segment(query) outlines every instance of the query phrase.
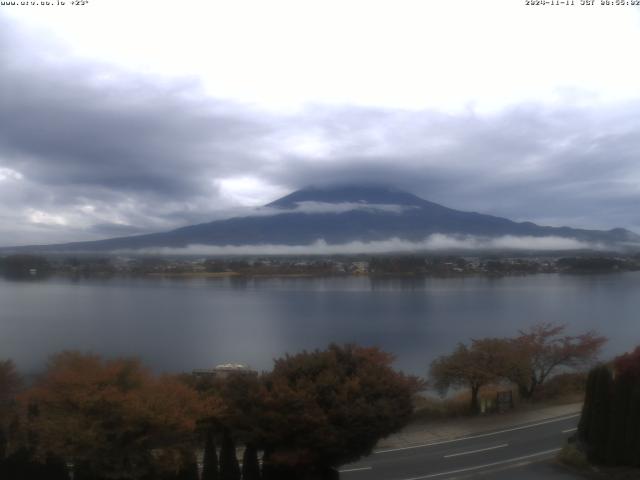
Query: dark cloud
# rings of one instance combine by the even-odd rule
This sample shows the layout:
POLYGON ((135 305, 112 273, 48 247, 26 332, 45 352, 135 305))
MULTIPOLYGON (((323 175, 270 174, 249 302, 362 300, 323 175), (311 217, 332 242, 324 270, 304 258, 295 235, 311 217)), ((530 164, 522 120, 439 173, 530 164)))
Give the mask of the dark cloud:
MULTIPOLYGON (((456 208, 479 211, 519 219, 589 227, 638 226, 640 221, 632 206, 640 200, 640 166, 637 161, 640 150, 640 101, 619 107, 583 108, 558 105, 554 106, 524 105, 493 115, 478 116, 473 114, 446 115, 432 112, 405 112, 389 115, 382 112, 369 112, 368 119, 359 118, 351 132, 352 137, 362 136, 350 156, 336 156, 331 163, 300 158, 285 172, 288 183, 299 184, 310 178, 321 178, 328 182, 350 181, 360 178, 376 182, 391 182, 431 200, 456 208), (376 131, 378 148, 371 152, 366 151, 374 142, 364 133, 369 129, 376 131)), ((337 112, 337 117, 349 118, 348 112, 337 112)))
POLYGON ((0 84, 0 190, 7 217, 16 216, 0 227, 3 231, 10 230, 0 242, 6 245, 19 229, 31 226, 30 212, 47 212, 38 217, 41 226, 55 215, 69 217, 69 222, 53 222, 49 225, 67 229, 69 234, 89 238, 109 234, 104 225, 118 225, 121 231, 148 231, 207 220, 222 202, 216 180, 239 171, 238 167, 256 169, 260 162, 257 145, 270 130, 268 124, 256 114, 225 102, 208 99, 199 90, 197 83, 188 79, 164 81, 117 70, 107 65, 73 61, 62 56, 52 62, 50 52, 38 52, 34 40, 23 36, 7 20, 0 17, 0 58, 2 62, 0 84))
POLYGON ((520 105, 499 113, 479 115, 471 111, 452 114, 430 111, 398 111, 370 108, 314 106, 293 114, 274 114, 207 97, 194 79, 165 79, 124 72, 108 65, 70 59, 13 29, 8 19, 0 20, 0 245, 79 240, 163 230, 216 218, 235 204, 220 180, 246 177, 283 191, 311 184, 369 182, 392 184, 447 206, 556 225, 608 228, 618 226, 640 230, 637 206, 640 200, 640 102, 616 106, 520 105))

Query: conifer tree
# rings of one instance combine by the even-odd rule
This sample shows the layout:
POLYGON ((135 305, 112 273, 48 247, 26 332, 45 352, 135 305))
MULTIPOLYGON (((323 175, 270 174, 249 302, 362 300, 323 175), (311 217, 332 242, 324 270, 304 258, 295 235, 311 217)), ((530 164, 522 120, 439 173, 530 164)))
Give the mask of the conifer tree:
POLYGON ((261 476, 257 453, 257 448, 252 444, 248 444, 245 449, 243 457, 242 476, 242 480, 260 480, 261 476))
POLYGON ((181 475, 180 480, 199 480, 197 460, 195 455, 191 452, 187 457, 186 462, 183 468, 182 477, 181 475))
POLYGON ((266 447, 263 452, 262 472, 261 470, 262 480, 277 480, 277 470, 270 458, 272 454, 272 450, 270 447, 266 447))
POLYGON ((587 453, 590 461, 594 463, 606 463, 607 443, 609 438, 610 400, 612 384, 612 375, 610 369, 603 365, 595 368, 595 376, 591 404, 592 412, 588 429, 589 434, 586 440, 588 447, 587 453))
POLYGON ((62 458, 56 457, 52 455, 48 455, 46 459, 45 463, 43 467, 44 472, 43 477, 47 480, 69 480, 69 472, 67 468, 66 463, 62 458))
POLYGON ((616 382, 620 382, 625 385, 621 388, 625 391, 627 412, 623 422, 624 424, 624 432, 615 434, 623 437, 620 443, 621 451, 617 459, 620 464, 631 466, 640 466, 640 347, 637 347, 634 351, 623 355, 615 359, 614 364, 616 375, 616 382))
POLYGON ((627 447, 626 441, 627 429, 632 427, 628 423, 630 412, 630 404, 634 386, 633 381, 628 375, 618 375, 613 383, 610 408, 609 431, 609 437, 607 442, 606 463, 609 465, 620 465, 624 464, 626 455, 627 447))
POLYGON ((241 476, 236 454, 235 444, 228 428, 223 429, 222 445, 220 455, 220 480, 240 480, 241 476))
POLYGON ((592 415, 594 414, 593 407, 594 393, 596 378, 598 374, 596 369, 594 368, 589 371, 586 383, 585 392, 585 397, 578 426, 577 434, 578 440, 585 444, 588 444, 590 439, 590 428, 592 421, 592 415))
POLYGON ((7 435, 4 429, 1 425, 0 428, 0 465, 3 463, 7 455, 7 435))
POLYGON ((216 449, 214 433, 209 428, 206 433, 203 463, 202 480, 219 480, 218 463, 218 459, 216 449))
POLYGON ((640 467, 640 382, 635 382, 634 388, 631 396, 629 416, 627 420, 627 435, 625 441, 626 446, 625 459, 625 464, 634 467, 640 467))

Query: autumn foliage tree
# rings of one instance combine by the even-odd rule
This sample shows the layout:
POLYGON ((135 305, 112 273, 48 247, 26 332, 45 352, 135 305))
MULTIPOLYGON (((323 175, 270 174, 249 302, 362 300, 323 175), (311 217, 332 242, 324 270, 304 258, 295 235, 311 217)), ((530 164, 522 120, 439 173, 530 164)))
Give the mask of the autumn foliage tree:
POLYGON ((340 346, 332 344, 326 350, 301 353, 276 360, 273 370, 265 379, 262 395, 263 414, 256 420, 262 436, 260 442, 265 451, 265 478, 310 478, 309 475, 330 476, 331 469, 370 453, 378 440, 401 428, 408 422, 413 410, 412 396, 422 387, 417 379, 394 371, 391 366, 392 356, 376 348, 366 348, 353 345, 340 346))
POLYGON ((615 369, 618 375, 626 377, 640 383, 640 345, 632 352, 623 354, 615 359, 614 363, 615 369))
POLYGON ((471 393, 471 411, 478 412, 478 395, 482 386, 499 381, 509 381, 517 386, 521 398, 531 399, 552 375, 563 369, 585 367, 594 361, 606 339, 592 331, 576 336, 565 335, 566 326, 550 323, 541 323, 519 333, 518 337, 474 339, 468 346, 460 342, 453 353, 439 357, 430 366, 430 379, 434 387, 441 392, 445 392, 451 387, 467 387, 471 393))
MULTIPOLYGON (((410 418, 413 408, 413 395, 424 386, 419 380, 392 370, 392 356, 376 348, 331 345, 326 350, 301 353, 276 360, 273 372, 233 374, 226 378, 154 375, 134 359, 106 360, 96 355, 65 351, 52 357, 43 373, 27 391, 17 392, 18 378, 12 363, 0 362, 0 409, 12 404, 20 426, 17 440, 23 448, 16 449, 11 461, 20 468, 11 470, 8 480, 31 478, 67 479, 66 463, 72 464, 75 480, 137 479, 142 480, 184 480, 197 478, 194 450, 205 447, 202 478, 303 480, 337 478, 335 467, 369 453, 379 439, 401 428, 410 418), (245 446, 242 472, 238 467, 234 444, 245 446), (222 447, 219 463, 214 449, 218 438, 222 447), (259 450, 264 452, 262 470, 257 455, 259 450)), ((7 470, 0 470, 3 479, 7 470)))
POLYGON ((167 376, 156 377, 133 359, 104 360, 98 356, 73 352, 65 352, 52 357, 44 374, 22 397, 27 428, 37 434, 37 443, 31 446, 44 455, 50 452, 74 464, 94 478, 138 478, 152 472, 154 468, 179 470, 186 456, 179 449, 190 441, 203 408, 197 393, 173 377, 167 376))
POLYGON ((0 365, 0 479, 5 480, 25 480, 45 478, 49 480, 68 480, 68 473, 64 460, 49 453, 38 461, 34 457, 33 452, 29 447, 29 441, 35 440, 34 432, 27 432, 20 428, 19 408, 17 399, 22 387, 22 380, 11 361, 2 361, 0 365))
POLYGON ((16 370, 12 361, 8 360, 4 361, 0 361, 0 462, 4 459, 7 454, 8 446, 8 432, 10 424, 15 413, 15 398, 21 385, 21 379, 16 370))
POLYGON ((552 374, 562 368, 578 368, 587 366, 596 359, 606 339, 592 331, 579 335, 573 336, 565 334, 566 326, 552 323, 540 323, 520 332, 519 336, 510 341, 510 353, 505 361, 503 374, 517 385, 521 398, 531 399, 537 391, 552 374))
POLYGON ((429 375, 434 387, 444 395, 450 387, 468 387, 471 393, 470 409, 474 414, 479 410, 478 397, 480 388, 499 379, 503 369, 506 349, 506 345, 503 339, 481 339, 472 341, 468 347, 460 342, 452 354, 441 356, 432 362, 429 375))

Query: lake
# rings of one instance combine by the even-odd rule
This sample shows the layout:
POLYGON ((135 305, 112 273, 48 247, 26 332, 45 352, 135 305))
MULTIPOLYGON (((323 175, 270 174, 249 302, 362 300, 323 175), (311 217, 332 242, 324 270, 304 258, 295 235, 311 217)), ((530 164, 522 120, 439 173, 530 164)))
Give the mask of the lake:
POLYGON ((322 348, 332 341, 376 345, 396 355, 396 367, 424 376, 432 359, 453 349, 457 343, 475 337, 516 335, 517 331, 539 321, 566 322, 572 334, 594 329, 610 338, 603 356, 613 356, 640 344, 640 272, 603 275, 572 275, 546 274, 518 277, 484 278, 479 277, 378 279, 365 277, 327 278, 220 278, 210 279, 124 278, 71 280, 64 277, 32 282, 0 280, 0 359, 12 358, 25 373, 41 370, 49 354, 65 349, 88 350, 106 355, 136 355, 157 371, 189 371, 229 362, 242 362, 260 370, 271 368, 273 358, 305 349, 322 348))

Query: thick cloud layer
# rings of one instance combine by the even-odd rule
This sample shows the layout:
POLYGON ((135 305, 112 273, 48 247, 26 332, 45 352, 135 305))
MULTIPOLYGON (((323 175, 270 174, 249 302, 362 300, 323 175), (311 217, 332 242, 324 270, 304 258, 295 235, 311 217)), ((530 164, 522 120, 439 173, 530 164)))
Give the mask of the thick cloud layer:
POLYGON ((603 106, 582 106, 571 97, 554 105, 522 104, 494 114, 393 110, 343 106, 310 106, 301 112, 276 114, 208 97, 193 79, 158 78, 122 71, 108 65, 65 58, 61 50, 25 36, 0 16, 0 246, 93 239, 164 230, 218 218, 234 207, 260 205, 307 184, 372 182, 391 184, 443 205, 545 224, 592 228, 624 227, 640 231, 637 206, 640 202, 640 102, 603 106))

